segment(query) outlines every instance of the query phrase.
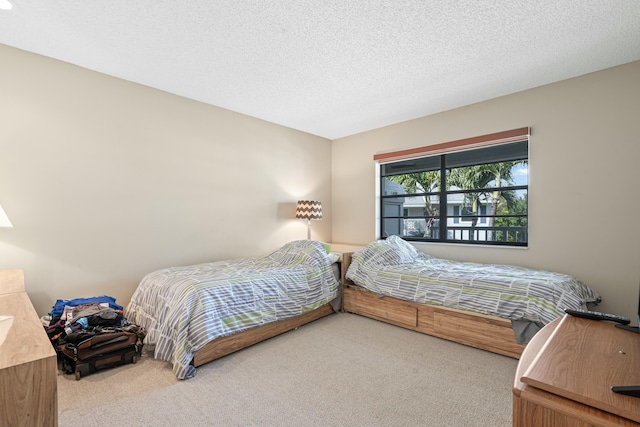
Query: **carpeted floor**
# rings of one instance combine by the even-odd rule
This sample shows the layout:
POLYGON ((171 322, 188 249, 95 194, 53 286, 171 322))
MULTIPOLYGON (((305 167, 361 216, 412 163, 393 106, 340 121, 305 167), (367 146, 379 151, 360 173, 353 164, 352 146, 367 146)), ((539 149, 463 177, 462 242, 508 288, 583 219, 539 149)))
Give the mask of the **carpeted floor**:
POLYGON ((511 426, 511 391, 517 360, 453 343, 355 315, 340 312, 198 368, 197 377, 182 381, 175 379, 169 364, 155 360, 145 354, 138 363, 98 372, 75 381, 74 376, 58 373, 59 426, 342 426, 511 426))

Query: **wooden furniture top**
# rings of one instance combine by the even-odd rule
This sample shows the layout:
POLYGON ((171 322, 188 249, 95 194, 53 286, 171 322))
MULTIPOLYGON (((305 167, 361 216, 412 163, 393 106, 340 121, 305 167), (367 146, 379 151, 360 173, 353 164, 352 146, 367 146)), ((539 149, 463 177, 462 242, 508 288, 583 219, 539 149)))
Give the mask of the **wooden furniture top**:
POLYGON ((25 292, 24 279, 24 274, 22 270, 0 270, 0 296, 2 295, 20 292, 25 292))
POLYGON ((0 347, 0 369, 34 361, 49 357, 56 357, 56 353, 47 336, 36 312, 24 288, 23 272, 19 270, 1 270, 0 275, 0 315, 7 316, 13 316, 13 320, 5 340, 0 347), (39 336, 43 339, 33 339, 39 336))
POLYGON ((522 389, 527 386, 521 380, 525 373, 538 355, 551 334, 552 334, 557 327, 562 317, 558 317, 535 334, 526 346, 519 360, 516 372, 513 389, 514 393, 519 396, 522 389))
POLYGON ((538 333, 529 345, 533 345, 531 350, 540 345, 540 351, 530 351, 527 347, 524 357, 536 356, 530 364, 525 360, 521 360, 520 365, 527 371, 517 373, 514 388, 521 390, 523 385, 518 383, 518 377, 522 383, 589 406, 629 419, 640 422, 640 399, 615 393, 609 388, 614 385, 640 385, 640 335, 617 328, 612 323, 595 321, 566 315, 539 331, 545 333, 538 338, 538 333))
POLYGON ((345 243, 329 243, 331 246, 331 252, 340 253, 351 253, 355 252, 360 249, 361 249, 366 245, 343 244, 345 243))

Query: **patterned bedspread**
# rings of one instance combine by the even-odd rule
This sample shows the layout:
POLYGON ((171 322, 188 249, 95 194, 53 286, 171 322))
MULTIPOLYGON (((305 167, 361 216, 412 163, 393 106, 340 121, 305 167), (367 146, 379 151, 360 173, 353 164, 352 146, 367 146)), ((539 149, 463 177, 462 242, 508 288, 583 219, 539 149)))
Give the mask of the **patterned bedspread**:
POLYGON ((190 365, 194 353, 210 341, 258 326, 300 315, 313 310, 334 299, 338 292, 338 283, 332 271, 331 264, 324 248, 320 242, 307 240, 288 243, 268 256, 213 262, 190 266, 169 268, 156 271, 145 276, 134 293, 124 315, 133 323, 144 327, 147 332, 145 343, 156 347, 153 357, 173 363, 173 372, 179 380, 195 376, 195 368, 190 365))
POLYGON ((358 285, 378 294, 420 303, 432 303, 497 316, 515 321, 528 321, 543 325, 564 314, 564 308, 578 309, 588 305, 600 303, 600 295, 573 277, 565 274, 513 266, 470 263, 436 258, 419 252, 411 245, 397 236, 392 236, 384 240, 373 242, 354 254, 346 277, 358 285))

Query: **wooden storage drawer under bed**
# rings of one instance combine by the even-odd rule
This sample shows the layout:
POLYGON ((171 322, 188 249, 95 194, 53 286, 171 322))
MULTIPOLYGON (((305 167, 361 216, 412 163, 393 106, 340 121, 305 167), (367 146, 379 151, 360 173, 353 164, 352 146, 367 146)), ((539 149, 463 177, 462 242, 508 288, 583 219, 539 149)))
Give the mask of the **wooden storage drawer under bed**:
POLYGON ((510 321, 502 318, 439 306, 422 304, 404 301, 389 296, 379 297, 373 293, 346 281, 343 288, 343 303, 344 311, 361 315, 423 333, 485 350, 515 358, 519 358, 525 346, 517 343, 510 321))
POLYGON ((344 311, 362 315, 396 325, 412 329, 416 328, 418 324, 418 314, 417 309, 413 304, 390 297, 378 297, 374 294, 370 292, 357 290, 351 287, 344 286, 343 291, 343 303, 344 311))

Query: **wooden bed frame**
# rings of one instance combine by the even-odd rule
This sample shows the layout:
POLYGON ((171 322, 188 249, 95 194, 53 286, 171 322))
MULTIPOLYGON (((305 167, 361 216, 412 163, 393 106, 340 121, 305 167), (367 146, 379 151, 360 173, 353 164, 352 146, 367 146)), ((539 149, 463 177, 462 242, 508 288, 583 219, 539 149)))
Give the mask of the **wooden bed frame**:
POLYGON ((293 318, 272 323, 254 328, 229 336, 218 338, 206 344, 204 348, 194 353, 193 366, 197 367, 232 353, 273 337, 328 315, 335 313, 333 308, 330 304, 326 304, 314 310, 293 318))
POLYGON ((342 309, 346 312, 357 314, 423 333, 514 358, 519 358, 526 345, 518 344, 510 321, 496 316, 486 315, 463 310, 459 310, 437 305, 432 305, 409 302, 386 296, 380 297, 346 279, 344 275, 351 260, 351 254, 344 254, 342 267, 343 273, 342 309))

